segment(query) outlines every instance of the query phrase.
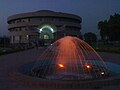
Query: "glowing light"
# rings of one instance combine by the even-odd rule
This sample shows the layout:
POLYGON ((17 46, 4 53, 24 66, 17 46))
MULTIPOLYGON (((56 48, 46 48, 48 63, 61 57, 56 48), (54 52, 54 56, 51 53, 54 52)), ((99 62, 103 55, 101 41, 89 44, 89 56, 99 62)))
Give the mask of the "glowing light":
POLYGON ((63 68, 65 66, 63 64, 59 64, 58 63, 59 67, 63 68))
POLYGON ((87 69, 90 69, 92 67, 89 65, 85 65, 87 69))
POLYGON ((33 70, 35 76, 43 76, 47 78, 50 76, 50 79, 56 79, 69 80, 77 80, 75 79, 79 80, 96 79, 103 77, 108 75, 107 68, 105 63, 102 59, 92 47, 87 44, 87 43, 80 39, 76 37, 67 36, 65 37, 60 39, 56 41, 45 50, 39 59, 39 61, 35 63, 35 67, 34 65, 33 70), (41 70, 44 71, 42 74, 41 70), (61 76, 62 74, 62 77, 58 77, 61 76), (38 72, 39 70, 40 72, 40 73, 38 72), (64 76, 66 77, 63 77, 64 76))
POLYGON ((102 72, 100 73, 103 75, 106 73, 102 72))
POLYGON ((28 41, 29 38, 29 35, 26 35, 28 41))
POLYGON ((52 28, 48 25, 46 25, 44 26, 40 29, 40 34, 42 32, 44 28, 47 28, 51 30, 53 34, 54 32, 53 28, 52 28))

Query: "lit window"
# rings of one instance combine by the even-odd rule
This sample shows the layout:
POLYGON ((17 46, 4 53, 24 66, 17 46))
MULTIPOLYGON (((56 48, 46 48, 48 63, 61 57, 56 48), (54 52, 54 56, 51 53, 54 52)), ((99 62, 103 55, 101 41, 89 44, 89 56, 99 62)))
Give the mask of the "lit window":
POLYGON ((49 35, 44 35, 44 39, 49 39, 49 35))
POLYGON ((27 38, 25 39, 29 40, 29 35, 26 35, 27 38))

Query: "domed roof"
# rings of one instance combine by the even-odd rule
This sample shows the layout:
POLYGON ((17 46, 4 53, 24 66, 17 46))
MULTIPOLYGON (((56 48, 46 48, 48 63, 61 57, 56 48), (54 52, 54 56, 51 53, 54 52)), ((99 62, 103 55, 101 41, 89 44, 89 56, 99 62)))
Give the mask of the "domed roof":
POLYGON ((53 12, 55 11, 47 10, 39 10, 37 11, 35 12, 53 12))

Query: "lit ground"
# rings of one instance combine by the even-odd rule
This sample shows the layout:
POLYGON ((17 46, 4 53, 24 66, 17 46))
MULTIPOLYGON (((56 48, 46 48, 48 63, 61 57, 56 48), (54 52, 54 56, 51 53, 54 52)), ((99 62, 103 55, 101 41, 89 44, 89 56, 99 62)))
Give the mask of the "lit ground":
MULTIPOLYGON (((15 53, 6 55, 0 56, 0 90, 47 90, 42 88, 38 87, 40 88, 37 87, 37 88, 33 86, 22 85, 18 82, 15 82, 17 81, 11 79, 11 77, 9 73, 16 70, 17 68, 25 63, 35 60, 39 57, 43 50, 42 48, 39 48, 39 50, 33 49, 25 51, 15 53)), ((120 64, 120 54, 103 53, 102 53, 99 54, 103 57, 105 61, 109 61, 117 64, 120 64)), ((118 86, 111 86, 99 88, 89 89, 86 90, 107 90, 105 89, 112 90, 120 90, 120 85, 118 86)), ((55 90, 53 89, 47 89, 50 90, 55 90)), ((83 90, 85 89, 80 89, 83 90)), ((79 88, 78 90, 80 90, 79 88)))

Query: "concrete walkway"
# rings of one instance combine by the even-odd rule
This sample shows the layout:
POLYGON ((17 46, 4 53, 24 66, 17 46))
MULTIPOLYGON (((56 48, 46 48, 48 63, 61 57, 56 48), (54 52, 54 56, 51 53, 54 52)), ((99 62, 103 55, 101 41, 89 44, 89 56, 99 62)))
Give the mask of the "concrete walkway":
POLYGON ((120 54, 116 54, 112 53, 111 53, 102 52, 98 54, 103 58, 104 61, 112 62, 113 63, 120 64, 120 54))
POLYGON ((7 55, 0 56, 0 90, 31 90, 29 89, 34 90, 28 87, 24 87, 15 82, 10 79, 9 73, 13 71, 13 70, 26 63, 37 59, 43 50, 42 49, 38 50, 34 49, 30 49, 32 50, 28 50, 15 53, 11 54, 7 54, 7 55))
MULTIPOLYGON (((29 62, 33 61, 39 58, 40 54, 45 50, 43 48, 39 48, 39 50, 33 49, 19 52, 5 55, 0 56, 0 90, 46 90, 46 89, 31 87, 21 85, 15 81, 11 79, 11 76, 10 78, 9 73, 13 71, 17 68, 26 63, 29 62)), ((109 61, 115 63, 120 64, 120 54, 103 53, 102 52, 101 54, 100 52, 101 58, 102 56, 105 61, 109 61)), ((110 87, 106 87, 101 89, 97 89, 98 90, 106 90, 104 89, 113 90, 120 90, 120 86, 108 86, 110 87)), ((92 89, 95 90, 96 90, 96 89, 92 89)), ((51 90, 53 90, 52 88, 51 90)))

